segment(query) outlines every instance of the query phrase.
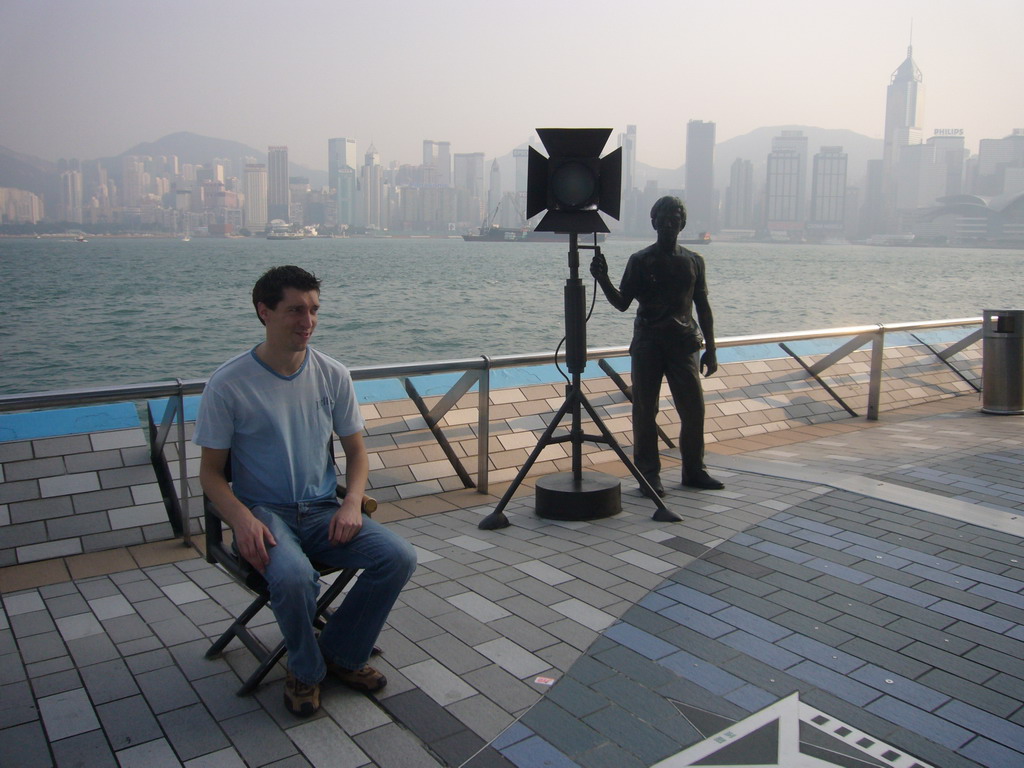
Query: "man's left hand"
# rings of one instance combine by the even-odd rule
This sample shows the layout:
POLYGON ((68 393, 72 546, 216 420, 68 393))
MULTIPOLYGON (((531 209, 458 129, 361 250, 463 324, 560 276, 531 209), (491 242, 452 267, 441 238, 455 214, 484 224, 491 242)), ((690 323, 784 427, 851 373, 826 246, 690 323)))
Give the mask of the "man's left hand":
POLYGON ((347 496, 332 518, 329 529, 329 540, 332 545, 346 544, 358 534, 362 526, 362 514, 359 502, 353 496, 347 496))
POLYGON ((707 350, 702 354, 700 362, 700 369, 706 378, 715 374, 718 368, 716 351, 712 349, 711 350, 707 350))

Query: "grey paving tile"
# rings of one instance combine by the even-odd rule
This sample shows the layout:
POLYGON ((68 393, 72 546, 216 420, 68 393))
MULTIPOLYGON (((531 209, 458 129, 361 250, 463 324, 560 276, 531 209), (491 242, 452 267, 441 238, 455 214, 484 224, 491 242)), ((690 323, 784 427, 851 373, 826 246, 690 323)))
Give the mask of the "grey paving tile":
POLYGON ((929 665, 886 647, 875 644, 864 638, 855 637, 840 646, 840 650, 883 668, 888 669, 911 679, 917 679, 929 669, 929 665))
POLYGON ((86 666, 118 658, 120 654, 108 637, 104 634, 96 634, 67 641, 67 646, 77 666, 86 666))
POLYGON ((158 717, 161 726, 177 755, 179 760, 184 761, 229 747, 229 741, 210 714, 200 703, 166 712, 158 717))
POLYGON ((165 739, 159 739, 125 749, 117 753, 118 762, 121 768, 177 768, 180 764, 170 744, 165 739))
POLYGON ((315 765, 334 765, 340 768, 356 768, 367 763, 367 756, 351 738, 330 718, 317 718, 311 721, 288 729, 289 736, 309 762, 315 765))
POLYGON ((161 736, 161 731, 155 718, 142 696, 135 696, 96 706, 96 712, 114 752, 156 739, 161 736))
POLYGON ((82 679, 92 701, 96 705, 138 694, 139 690, 131 673, 124 661, 118 658, 113 660, 80 668, 82 679))
POLYGON ((433 768, 444 765, 438 762, 430 752, 426 750, 418 740, 397 725, 389 724, 354 737, 357 745, 379 768, 433 768))
POLYGON ((102 730, 95 730, 55 742, 52 746, 54 758, 58 767, 85 766, 99 768, 117 768, 118 763, 104 735, 102 730))
POLYGON ((31 685, 26 681, 22 680, 0 685, 3 705, 0 709, 0 728, 5 728, 33 721, 39 718, 39 713, 33 697, 31 685))
POLYGON ((148 626, 137 614, 133 613, 128 615, 118 616, 101 621, 103 628, 108 636, 115 644, 119 644, 138 639, 152 636, 148 626))
POLYGON ((26 613, 16 614, 9 614, 10 627, 15 637, 21 639, 31 636, 54 631, 57 627, 48 612, 44 610, 37 610, 26 613))
MULTIPOLYGON (((480 654, 471 647, 452 635, 445 634, 423 641, 420 645, 425 656, 435 660, 457 675, 485 666, 491 661, 480 654)), ((389 659, 393 658, 389 651, 389 659)), ((425 661, 426 657, 418 660, 425 661)))
POLYGON ((464 679, 474 688, 507 712, 514 714, 520 713, 536 702, 540 694, 534 689, 525 684, 519 679, 496 665, 491 665, 465 674, 464 679))
POLYGON ((22 659, 26 665, 32 665, 45 660, 66 656, 67 652, 63 639, 59 632, 48 632, 40 634, 33 635, 30 642, 22 642, 21 647, 22 659))
POLYGON ((39 713, 46 728, 46 733, 52 742, 99 728, 99 723, 84 688, 76 688, 39 699, 39 713))
POLYGON ((469 730, 465 729, 444 738, 436 740, 430 744, 432 749, 445 763, 451 765, 461 765, 486 746, 482 739, 469 730))
POLYGON ((220 725, 246 763, 253 766, 265 766, 297 754, 297 748, 284 732, 275 726, 274 722, 266 712, 258 710, 220 722, 220 725))
POLYGON ((31 679, 32 692, 37 699, 79 688, 84 685, 77 669, 70 668, 64 670, 36 676, 31 679))
MULTIPOLYGON (((23 673, 27 673, 28 677, 33 679, 37 677, 48 675, 58 672, 74 669, 74 662, 70 656, 65 655, 26 665, 23 668, 23 673)), ((0 663, 0 678, 2 678, 3 665, 0 663)), ((1 660, 8 657, 0 657, 1 660)))
POLYGON ((26 723, 0 729, 0 754, 4 755, 5 761, 10 761, 10 766, 38 766, 42 768, 49 768, 53 765, 46 737, 41 724, 37 719, 26 723))
POLYGON ((379 728, 392 722, 391 717, 374 699, 340 685, 323 687, 321 701, 323 710, 342 726, 348 735, 354 737, 359 734, 379 728))
POLYGON ((408 728, 422 740, 428 743, 436 739, 452 735, 464 729, 464 725, 425 693, 419 690, 413 690, 394 696, 390 696, 383 701, 385 708, 392 717, 408 728))
MULTIPOLYGON (((585 719, 581 720, 560 707, 552 701, 544 699, 540 702, 523 717, 522 723, 564 755, 569 755, 586 752, 599 746, 604 740, 599 731, 589 725, 585 719)), ((604 710, 599 710, 594 716, 604 710)))
POLYGON ((179 668, 175 666, 168 666, 136 675, 136 681, 147 701, 154 712, 160 714, 181 707, 190 705, 198 701, 198 697, 186 678, 179 668))
POLYGON ((915 733, 927 733, 930 740, 950 749, 958 749, 975 737, 973 733, 943 718, 931 714, 911 705, 890 697, 880 697, 866 706, 867 710, 871 713, 898 724, 915 733))
POLYGON ((228 748, 187 761, 184 765, 186 768, 245 768, 245 764, 234 748, 228 748))

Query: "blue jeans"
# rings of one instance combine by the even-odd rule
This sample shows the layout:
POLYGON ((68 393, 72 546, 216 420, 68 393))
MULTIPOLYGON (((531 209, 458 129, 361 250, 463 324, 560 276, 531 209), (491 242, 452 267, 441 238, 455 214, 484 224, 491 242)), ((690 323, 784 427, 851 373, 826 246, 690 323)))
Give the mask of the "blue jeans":
POLYGON ((328 501, 281 506, 263 505, 252 508, 253 514, 269 528, 277 543, 269 552, 270 561, 264 574, 269 586, 271 606, 286 643, 289 669, 298 680, 306 684, 319 683, 326 675, 326 659, 346 669, 360 669, 365 665, 393 604, 416 568, 415 550, 409 543, 380 524, 364 516, 362 528, 353 540, 343 545, 332 545, 328 540, 329 525, 338 503, 328 501), (317 640, 313 626, 319 589, 319 574, 311 564, 311 560, 327 566, 363 569, 317 640))

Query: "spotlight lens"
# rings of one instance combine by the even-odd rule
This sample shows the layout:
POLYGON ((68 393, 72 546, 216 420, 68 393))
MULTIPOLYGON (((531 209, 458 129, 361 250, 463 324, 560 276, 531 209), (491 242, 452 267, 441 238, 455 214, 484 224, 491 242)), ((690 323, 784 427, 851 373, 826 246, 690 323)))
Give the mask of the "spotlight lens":
POLYGON ((562 164, 553 170, 550 181, 549 188, 559 207, 565 209, 578 209, 592 200, 597 191, 597 178, 593 169, 586 164, 576 161, 570 161, 562 164))

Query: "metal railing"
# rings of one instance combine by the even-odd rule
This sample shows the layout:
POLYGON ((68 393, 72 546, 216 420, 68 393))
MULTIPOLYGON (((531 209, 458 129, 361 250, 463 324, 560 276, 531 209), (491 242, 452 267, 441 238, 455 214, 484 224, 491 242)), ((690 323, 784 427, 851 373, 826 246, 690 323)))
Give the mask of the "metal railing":
MULTIPOLYGON (((353 380, 399 379, 442 448, 448 444, 439 426, 444 416, 473 386, 477 386, 477 474, 475 484, 452 450, 446 448, 445 453, 466 487, 475 487, 482 493, 488 492, 491 370, 554 363, 559 360, 554 352, 491 357, 467 358, 441 361, 350 367, 353 380), (428 408, 412 380, 414 376, 461 372, 461 377, 432 408, 428 408)), ((869 325, 771 334, 728 337, 716 340, 718 348, 776 344, 795 359, 852 415, 856 415, 820 378, 819 373, 868 344, 872 345, 868 389, 867 420, 877 420, 882 389, 884 341, 886 334, 971 326, 979 327, 942 351, 917 340, 945 363, 953 355, 982 338, 981 316, 932 321, 869 325), (853 337, 812 364, 806 363, 786 345, 790 342, 853 337)), ((178 491, 181 507, 181 527, 185 542, 189 543, 190 527, 185 442, 184 397, 202 393, 207 379, 178 380, 167 382, 61 390, 20 394, 0 395, 0 413, 48 408, 167 398, 168 402, 160 424, 155 428, 150 449, 154 458, 161 454, 174 424, 178 456, 178 491)), ((588 361, 628 356, 628 346, 588 349, 586 357, 588 361)))

